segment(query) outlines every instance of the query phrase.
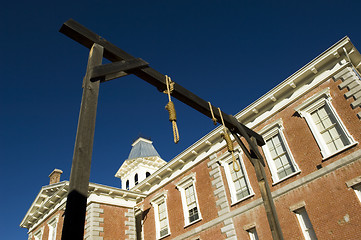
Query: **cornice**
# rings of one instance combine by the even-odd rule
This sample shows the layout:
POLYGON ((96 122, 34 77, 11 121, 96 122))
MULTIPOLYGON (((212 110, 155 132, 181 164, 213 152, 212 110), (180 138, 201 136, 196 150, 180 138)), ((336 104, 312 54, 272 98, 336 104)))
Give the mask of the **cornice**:
MULTIPOLYGON (((346 36, 307 64, 254 102, 235 115, 237 119, 248 127, 253 129, 264 121, 283 109, 296 100, 322 83, 330 79, 335 74, 351 64, 361 68, 361 55, 353 45, 348 37, 346 36), (346 56, 344 48, 350 56, 346 56), (354 62, 348 62, 349 59, 354 62)), ((178 155, 142 182, 131 189, 149 194, 160 188, 165 184, 178 177, 181 173, 186 171, 206 158, 210 156, 226 145, 220 135, 223 127, 219 126, 207 134, 178 155)))
MULTIPOLYGON (((59 183, 49 185, 42 187, 40 191, 31 206, 27 212, 20 225, 20 227, 26 228, 30 231, 38 226, 44 221, 52 214, 56 211, 60 210, 65 207, 66 199, 68 193, 69 187, 69 181, 64 181, 59 183)), ((89 187, 88 196, 94 194, 99 196, 103 195, 109 196, 115 200, 112 202, 116 202, 118 198, 121 204, 121 200, 132 201, 136 203, 140 201, 146 197, 146 195, 141 193, 119 189, 119 188, 93 183, 89 183, 89 187)), ((128 204, 124 207, 129 207, 128 204)))

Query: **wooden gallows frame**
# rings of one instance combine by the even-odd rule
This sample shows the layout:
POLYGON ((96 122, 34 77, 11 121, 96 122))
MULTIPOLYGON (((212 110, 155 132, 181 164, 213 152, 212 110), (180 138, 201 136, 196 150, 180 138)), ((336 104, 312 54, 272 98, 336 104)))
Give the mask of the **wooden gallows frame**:
MULTIPOLYGON (((150 67, 148 63, 140 58, 136 58, 109 42, 72 19, 70 19, 62 25, 60 32, 84 46, 90 49, 86 74, 83 80, 83 93, 77 131, 67 199, 62 236, 62 240, 77 239, 83 239, 89 181, 95 126, 96 113, 99 89, 100 83, 131 74, 133 74, 156 87, 159 91, 163 91, 167 88, 166 83, 166 77, 162 74, 150 67), (111 61, 112 63, 102 65, 102 61, 103 57, 111 61)), ((283 236, 278 219, 270 188, 266 176, 264 168, 265 164, 262 156, 259 150, 259 146, 263 146, 265 143, 262 137, 258 134, 245 126, 237 120, 234 116, 226 114, 191 92, 174 82, 173 90, 171 95, 175 98, 210 118, 212 118, 211 109, 218 123, 221 123, 221 113, 223 118, 225 126, 228 128, 243 151, 254 166, 262 197, 273 239, 276 240, 283 240, 283 236), (248 149, 241 139, 242 137, 248 145, 248 149)))

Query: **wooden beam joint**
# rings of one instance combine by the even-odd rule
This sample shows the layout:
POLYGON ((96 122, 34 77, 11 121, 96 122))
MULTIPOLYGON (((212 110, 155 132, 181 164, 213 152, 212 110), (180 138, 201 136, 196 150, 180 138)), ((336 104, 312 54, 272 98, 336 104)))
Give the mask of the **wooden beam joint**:
POLYGON ((123 60, 107 64, 105 64, 93 67, 90 71, 91 81, 96 81, 100 80, 102 82, 111 80, 120 77, 128 75, 127 71, 146 67, 150 64, 149 63, 140 58, 133 58, 135 59, 123 60))

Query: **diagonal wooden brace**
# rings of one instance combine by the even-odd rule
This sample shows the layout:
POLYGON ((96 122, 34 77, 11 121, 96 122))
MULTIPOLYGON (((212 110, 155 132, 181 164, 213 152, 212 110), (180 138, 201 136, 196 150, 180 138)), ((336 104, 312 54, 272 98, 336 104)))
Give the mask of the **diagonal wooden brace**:
POLYGON ((143 68, 149 65, 150 64, 140 58, 133 58, 135 59, 124 60, 98 66, 96 66, 90 70, 91 81, 96 81, 100 80, 102 82, 108 81, 116 78, 128 75, 127 71, 132 70, 139 68, 143 68))

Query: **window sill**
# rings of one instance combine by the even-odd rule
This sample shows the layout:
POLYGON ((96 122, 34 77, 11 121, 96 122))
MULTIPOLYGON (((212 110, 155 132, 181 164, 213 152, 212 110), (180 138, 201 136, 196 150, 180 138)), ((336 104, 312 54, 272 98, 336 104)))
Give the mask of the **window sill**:
POLYGON ((171 233, 169 233, 165 235, 156 239, 160 240, 163 239, 171 235, 171 233))
POLYGON ((297 171, 287 176, 272 183, 272 186, 276 185, 294 176, 300 173, 302 171, 300 170, 297 171))
POLYGON ((184 228, 186 228, 196 223, 201 221, 203 219, 201 218, 198 219, 192 222, 185 225, 184 228))
POLYGON ((254 196, 256 194, 252 193, 251 194, 243 198, 233 202, 232 200, 231 206, 233 206, 239 203, 240 202, 244 201, 245 200, 254 196))
POLYGON ((343 148, 333 153, 331 153, 331 154, 324 157, 323 157, 322 161, 325 161, 334 156, 348 149, 353 147, 354 146, 358 144, 358 142, 354 142, 350 144, 351 145, 346 146, 343 148))

